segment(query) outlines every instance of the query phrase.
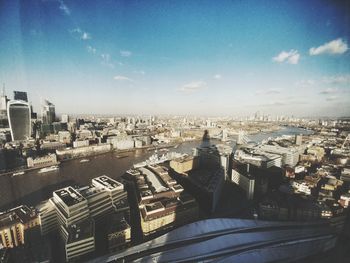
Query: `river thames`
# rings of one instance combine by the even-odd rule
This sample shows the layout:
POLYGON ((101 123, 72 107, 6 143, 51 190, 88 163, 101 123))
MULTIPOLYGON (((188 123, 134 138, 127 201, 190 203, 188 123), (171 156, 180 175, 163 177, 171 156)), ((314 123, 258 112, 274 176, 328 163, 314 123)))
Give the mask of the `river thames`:
MULTIPOLYGON (((153 151, 139 150, 135 150, 137 151, 120 154, 112 152, 97 156, 89 157, 89 162, 81 163, 79 159, 62 162, 59 170, 39 174, 37 170, 28 171, 23 175, 12 177, 9 175, 0 176, 0 206, 1 210, 6 209, 21 204, 34 205, 43 200, 52 196, 52 191, 70 185, 87 185, 91 183, 91 179, 101 175, 105 175, 118 180, 127 170, 131 168, 133 164, 144 160, 154 153, 153 151)), ((261 133, 248 136, 254 141, 259 142, 270 137, 277 137, 283 135, 308 134, 311 132, 303 129, 289 127, 285 127, 278 131, 269 133, 261 133)), ((181 144, 175 149, 169 149, 172 151, 191 154, 193 148, 200 145, 200 141, 186 142, 181 144)), ((223 143, 217 140, 212 140, 213 144, 223 143)), ((235 142, 229 142, 228 145, 233 145, 235 142)))

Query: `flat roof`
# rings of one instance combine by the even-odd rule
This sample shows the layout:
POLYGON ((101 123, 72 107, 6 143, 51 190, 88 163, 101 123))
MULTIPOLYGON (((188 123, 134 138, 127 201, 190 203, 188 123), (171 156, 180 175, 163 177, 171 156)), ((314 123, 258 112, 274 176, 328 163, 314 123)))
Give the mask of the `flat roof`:
POLYGON ((94 187, 96 186, 91 185, 80 189, 79 188, 79 192, 86 198, 87 198, 96 194, 98 194, 103 192, 107 193, 103 190, 105 189, 101 189, 94 187))
POLYGON ((25 205, 21 205, 21 206, 16 207, 7 211, 0 213, 0 228, 5 227, 11 225, 16 222, 26 223, 27 222, 36 217, 37 215, 34 210, 33 210, 29 208, 25 205))
POLYGON ((87 200, 76 190, 72 187, 70 186, 59 190, 54 191, 54 192, 67 206, 71 206, 87 200))
POLYGON ((117 181, 112 179, 109 177, 105 175, 103 175, 92 179, 92 182, 95 186, 96 182, 98 185, 103 187, 109 190, 118 189, 122 189, 124 188, 123 184, 117 181))

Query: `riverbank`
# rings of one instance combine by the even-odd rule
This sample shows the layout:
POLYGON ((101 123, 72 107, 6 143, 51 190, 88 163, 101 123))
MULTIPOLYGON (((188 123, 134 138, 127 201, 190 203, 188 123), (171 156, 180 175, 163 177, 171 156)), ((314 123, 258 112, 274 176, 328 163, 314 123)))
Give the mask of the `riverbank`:
MULTIPOLYGON (((90 185, 91 179, 104 174, 116 180, 120 180, 122 175, 136 163, 142 162, 151 156, 154 153, 145 149, 135 149, 126 156, 118 159, 118 155, 127 152, 118 152, 114 151, 95 156, 88 157, 89 162, 80 163, 80 159, 72 159, 61 163, 58 170, 40 174, 38 173, 38 169, 28 171, 23 175, 11 177, 12 176, 0 176, 0 211, 14 206, 18 204, 23 204, 34 205, 44 199, 52 196, 52 191, 70 185, 90 185)), ((199 146, 202 140, 195 140, 197 141, 183 142, 174 151, 182 153, 192 154, 192 149, 199 146)), ((272 134, 259 134, 263 137, 277 137, 283 134, 293 134, 304 133, 305 130, 291 129, 283 129, 272 134)), ((210 143, 215 144, 223 143, 213 138, 210 143)))

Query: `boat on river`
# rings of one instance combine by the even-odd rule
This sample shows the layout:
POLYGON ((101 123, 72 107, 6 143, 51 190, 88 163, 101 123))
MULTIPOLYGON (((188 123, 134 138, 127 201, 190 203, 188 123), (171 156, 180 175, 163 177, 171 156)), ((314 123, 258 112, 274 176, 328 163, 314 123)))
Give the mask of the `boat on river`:
POLYGON ((26 172, 22 171, 18 171, 20 172, 16 172, 12 174, 12 177, 20 175, 22 175, 26 172))
POLYGON ((47 167, 40 169, 38 173, 44 173, 57 170, 60 168, 57 166, 49 166, 51 167, 47 167))

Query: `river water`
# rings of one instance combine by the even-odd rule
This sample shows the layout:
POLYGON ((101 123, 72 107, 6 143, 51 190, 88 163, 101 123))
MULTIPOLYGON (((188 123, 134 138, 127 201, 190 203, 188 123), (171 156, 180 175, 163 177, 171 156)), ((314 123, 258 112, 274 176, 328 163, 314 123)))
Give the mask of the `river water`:
MULTIPOLYGON (((136 150, 138 151, 120 154, 113 152, 88 158, 90 162, 80 163, 79 159, 67 161, 60 164, 60 169, 58 170, 45 173, 38 173, 38 170, 29 171, 23 175, 12 177, 8 175, 4 176, 0 176, 0 206, 0 210, 11 207, 15 205, 23 204, 34 205, 42 200, 52 196, 52 191, 70 185, 86 185, 91 183, 91 179, 101 175, 106 175, 117 180, 135 163, 145 160, 153 153, 145 150, 136 150), (127 156, 127 157, 120 158, 120 156, 127 156)), ((269 133, 262 133, 248 136, 253 140, 259 142, 270 137, 276 137, 284 135, 306 134, 310 132, 303 129, 287 127, 278 131, 269 133)), ((175 149, 169 149, 172 151, 191 154, 193 148, 201 145, 199 140, 194 142, 187 142, 180 145, 175 149)), ((222 143, 216 140, 212 140, 212 143, 222 143)), ((233 141, 228 144, 232 145, 233 141)))

